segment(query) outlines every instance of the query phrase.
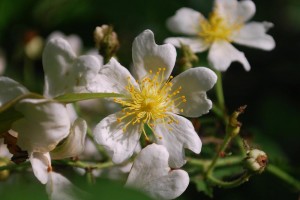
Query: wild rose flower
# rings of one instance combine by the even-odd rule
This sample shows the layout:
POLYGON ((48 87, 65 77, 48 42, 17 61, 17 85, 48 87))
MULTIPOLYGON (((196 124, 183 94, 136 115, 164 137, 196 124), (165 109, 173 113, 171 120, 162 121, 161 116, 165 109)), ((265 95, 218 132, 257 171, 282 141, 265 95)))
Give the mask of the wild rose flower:
POLYGON ((190 36, 188 37, 170 37, 165 40, 166 43, 170 43, 178 47, 182 44, 189 45, 189 46, 193 52, 202 52, 209 49, 208 55, 208 59, 214 69, 225 72, 233 61, 239 61, 248 72, 250 69, 250 65, 243 53, 239 51, 230 44, 234 43, 265 50, 272 50, 275 46, 275 40, 270 36, 265 33, 274 25, 269 22, 247 22, 254 15, 256 10, 255 5, 251 0, 244 0, 240 1, 234 0, 215 0, 215 3, 213 11, 207 20, 201 13, 189 8, 182 8, 177 11, 174 16, 168 19, 167 26, 172 32, 190 36))
POLYGON ((176 51, 173 45, 169 44, 161 45, 157 45, 154 40, 154 35, 149 29, 142 33, 134 40, 132 52, 133 56, 133 66, 136 75, 136 79, 131 75, 127 69, 120 64, 113 57, 109 63, 100 68, 98 83, 89 88, 90 90, 104 92, 113 92, 125 95, 124 96, 113 100, 123 107, 122 111, 110 115, 102 120, 94 129, 94 136, 96 141, 105 147, 115 163, 121 163, 130 157, 138 143, 142 133, 146 140, 150 140, 151 136, 155 143, 164 145, 167 149, 170 155, 169 163, 171 167, 180 167, 185 163, 184 156, 184 148, 187 148, 196 153, 200 153, 201 147, 201 142, 190 121, 180 116, 197 117, 208 112, 212 106, 212 102, 206 97, 206 91, 212 88, 215 83, 217 78, 214 72, 207 68, 199 67, 187 70, 178 76, 174 78, 170 75, 175 63, 176 57, 176 51), (144 127, 147 126, 153 133, 150 137, 144 127))

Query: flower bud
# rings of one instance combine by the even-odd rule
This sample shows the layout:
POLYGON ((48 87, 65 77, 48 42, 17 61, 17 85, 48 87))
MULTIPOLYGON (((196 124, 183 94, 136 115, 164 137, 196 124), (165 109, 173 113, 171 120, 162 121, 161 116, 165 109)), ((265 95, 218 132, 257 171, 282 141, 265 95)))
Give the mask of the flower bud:
POLYGON ((183 71, 184 71, 188 69, 193 67, 193 63, 197 63, 199 60, 198 56, 192 51, 188 45, 185 45, 181 43, 181 46, 182 54, 179 58, 177 62, 180 68, 181 66, 182 70, 183 71))
POLYGON ((258 173, 262 173, 267 165, 268 159, 268 158, 265 152, 262 151, 257 149, 252 149, 247 152, 247 156, 245 160, 245 167, 252 172, 258 173))
POLYGON ((118 38, 116 32, 113 31, 113 27, 108 25, 103 25, 100 27, 96 27, 95 31, 94 32, 94 39, 99 52, 104 58, 104 62, 107 63, 110 59, 110 58, 114 56, 119 48, 119 43, 118 38))

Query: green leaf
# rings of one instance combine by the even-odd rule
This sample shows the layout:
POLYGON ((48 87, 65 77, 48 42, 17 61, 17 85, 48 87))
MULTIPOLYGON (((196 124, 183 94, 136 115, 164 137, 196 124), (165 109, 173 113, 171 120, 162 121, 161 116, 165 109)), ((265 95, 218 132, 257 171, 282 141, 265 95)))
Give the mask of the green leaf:
POLYGON ((93 99, 101 98, 116 97, 121 97, 124 95, 113 93, 68 93, 70 94, 65 94, 57 97, 55 98, 54 99, 62 103, 71 103, 84 100, 93 99))
POLYGON ((213 198, 213 187, 208 183, 204 181, 202 177, 196 177, 191 179, 196 185, 197 190, 201 192, 205 192, 203 193, 211 198, 213 198))

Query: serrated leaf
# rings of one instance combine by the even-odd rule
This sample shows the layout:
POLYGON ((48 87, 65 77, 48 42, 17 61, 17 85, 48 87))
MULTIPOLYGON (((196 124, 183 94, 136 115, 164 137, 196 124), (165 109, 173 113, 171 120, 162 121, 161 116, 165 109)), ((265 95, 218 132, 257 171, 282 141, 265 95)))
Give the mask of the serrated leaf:
POLYGON ((199 177, 191 179, 196 185, 197 190, 204 193, 206 195, 210 197, 211 198, 213 198, 213 187, 208 183, 204 181, 202 177, 199 177))
POLYGON ((70 94, 65 94, 54 98, 55 100, 60 102, 63 103, 73 103, 79 101, 91 99, 105 98, 114 97, 121 97, 124 95, 113 93, 68 93, 70 94))

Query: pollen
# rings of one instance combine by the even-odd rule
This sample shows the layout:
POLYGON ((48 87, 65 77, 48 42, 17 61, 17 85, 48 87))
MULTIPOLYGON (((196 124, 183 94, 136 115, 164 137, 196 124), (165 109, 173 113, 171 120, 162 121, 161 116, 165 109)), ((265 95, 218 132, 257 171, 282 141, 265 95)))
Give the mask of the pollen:
POLYGON ((152 132, 154 137, 158 139, 164 139, 154 131, 157 124, 163 124, 168 129, 170 129, 170 124, 177 122, 172 116, 168 114, 176 109, 183 113, 183 108, 180 108, 181 104, 187 101, 185 96, 180 95, 182 88, 180 85, 178 88, 171 88, 174 86, 171 82, 174 76, 170 76, 166 81, 165 78, 165 74, 166 68, 159 68, 155 71, 149 70, 149 73, 141 80, 137 82, 140 87, 136 87, 128 78, 128 83, 126 87, 125 87, 129 95, 125 97, 119 98, 114 98, 115 102, 122 105, 122 116, 116 119, 118 123, 125 122, 125 126, 123 128, 123 132, 130 126, 138 124, 141 124, 141 131, 147 141, 150 140, 144 127, 146 123, 152 132))
POLYGON ((231 42, 231 37, 234 31, 235 31, 239 30, 242 26, 241 24, 237 23, 231 23, 230 24, 229 19, 224 18, 218 14, 218 10, 216 9, 215 11, 211 13, 208 20, 201 20, 200 23, 200 32, 197 34, 201 37, 204 38, 205 42, 210 43, 211 43, 218 39, 225 40, 229 42, 231 42))

